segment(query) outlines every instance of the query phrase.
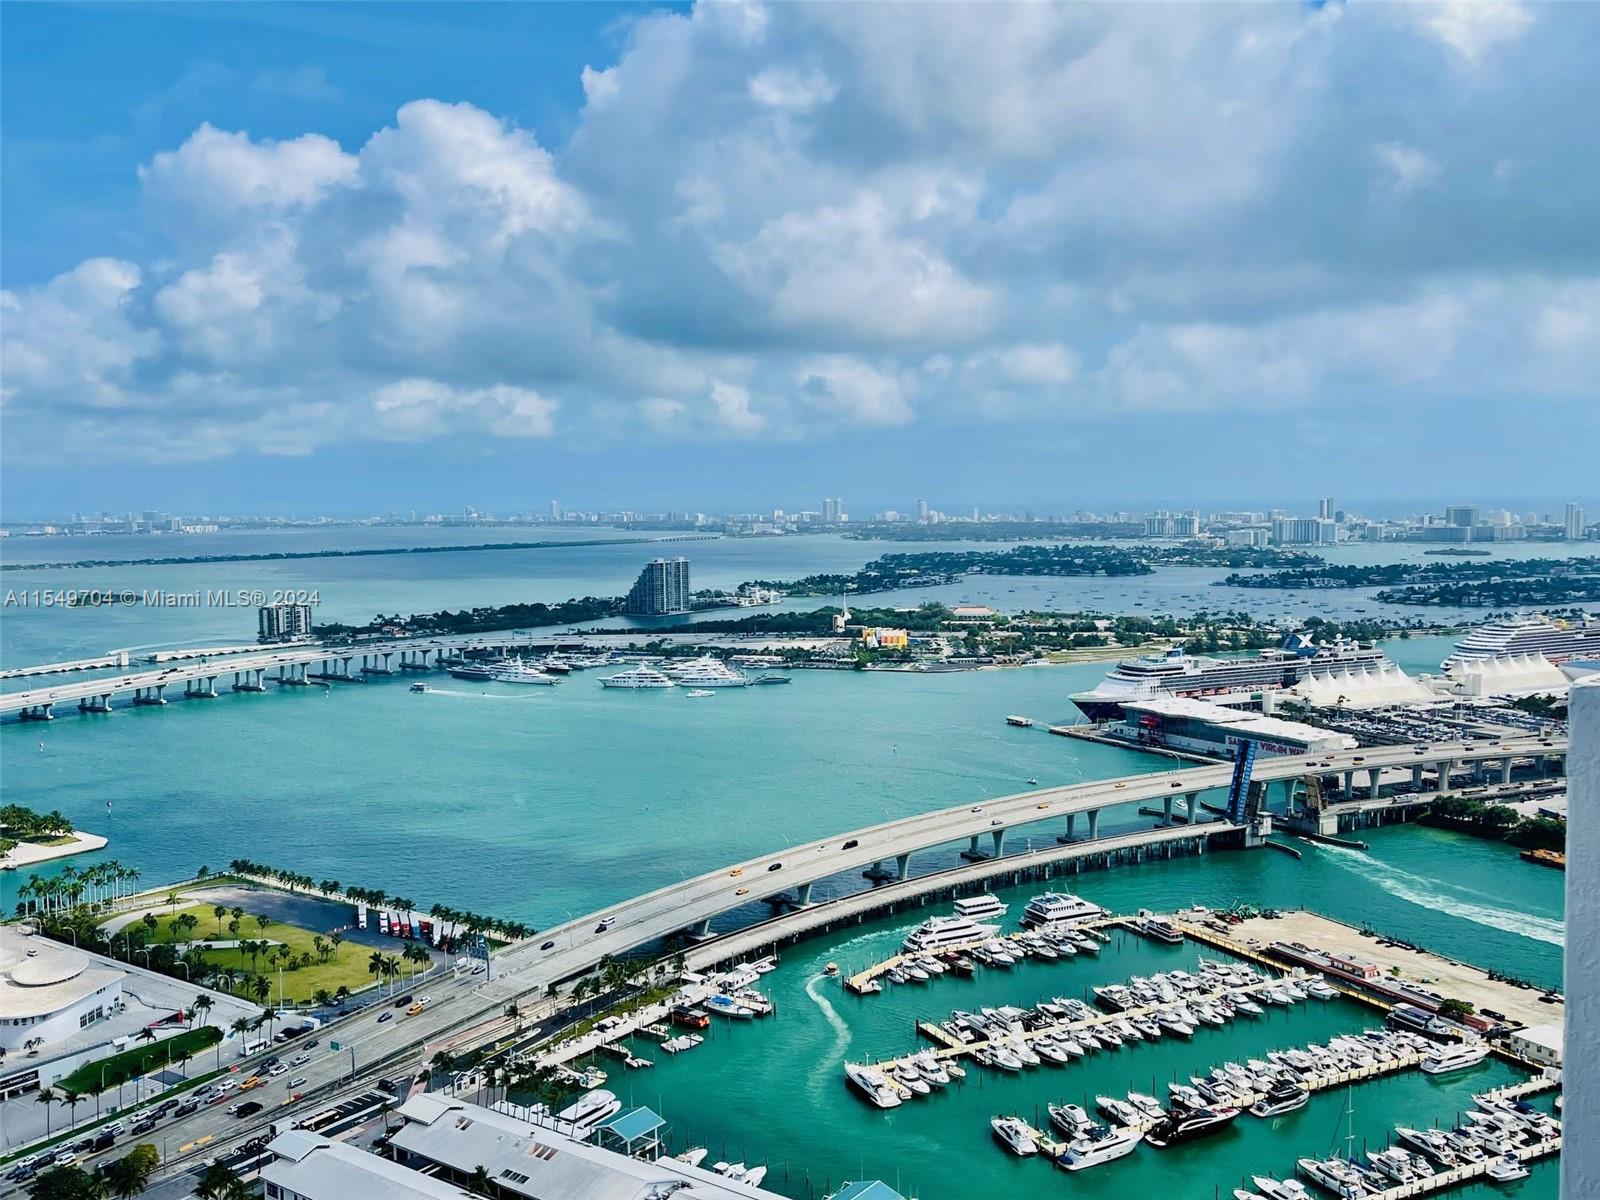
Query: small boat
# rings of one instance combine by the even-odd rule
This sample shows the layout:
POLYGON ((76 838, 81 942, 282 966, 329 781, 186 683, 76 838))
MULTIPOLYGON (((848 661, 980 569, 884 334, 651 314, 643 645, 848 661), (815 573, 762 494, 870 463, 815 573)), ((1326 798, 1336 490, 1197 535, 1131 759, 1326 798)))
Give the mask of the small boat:
POLYGON ((1420 1065, 1421 1071, 1431 1074, 1441 1074, 1474 1066, 1484 1061, 1491 1051, 1486 1043, 1467 1043, 1454 1046, 1442 1048, 1424 1059, 1420 1065))
POLYGON ((1126 1101, 1111 1097, 1101 1095, 1096 1097, 1096 1107, 1121 1126, 1135 1126, 1141 1124, 1144 1118, 1136 1107, 1126 1101))
POLYGON ((844 1067, 848 1081, 854 1086, 874 1105, 881 1108, 891 1108, 899 1106, 902 1102, 899 1091, 875 1069, 860 1064, 846 1063, 844 1067))
POLYGON ((717 1015, 742 1019, 753 1018, 756 1014, 754 1009, 730 996, 718 994, 710 997, 702 1002, 702 1006, 707 1012, 717 1015))
POLYGON ((714 697, 716 693, 714 691, 703 689, 692 689, 685 693, 686 698, 707 698, 714 697))
POLYGON ((1146 1137, 1148 1143, 1158 1148, 1164 1148, 1218 1132, 1237 1117, 1241 1111, 1235 1107, 1214 1107, 1170 1115, 1149 1131, 1146 1137))
POLYGON ((704 1160, 708 1153, 707 1149, 703 1147, 694 1147, 673 1156, 675 1160, 696 1168, 704 1160))
POLYGON ((1056 1159, 1057 1165, 1071 1172, 1092 1167, 1120 1158, 1132 1152, 1144 1136, 1143 1132, 1132 1128, 1111 1128, 1100 1125, 1095 1125, 1080 1138, 1070 1143, 1067 1150, 1056 1159))
POLYGON ((1016 1117, 996 1117, 991 1120, 991 1128, 995 1138, 1014 1154, 1020 1156, 1037 1155, 1039 1147, 1031 1135, 1026 1124, 1016 1117))
POLYGON ((417 682, 410 685, 409 690, 411 693, 422 694, 430 692, 432 689, 429 684, 421 682, 417 682))
POLYGON ((1094 1123, 1081 1106, 1071 1103, 1059 1105, 1048 1105, 1051 1124, 1069 1139, 1080 1136, 1093 1127, 1094 1123))
POLYGON ((1309 1099, 1309 1090, 1290 1083, 1279 1083, 1272 1086, 1262 1098, 1249 1108, 1251 1115, 1261 1118, 1268 1118, 1286 1114, 1304 1107, 1309 1099))

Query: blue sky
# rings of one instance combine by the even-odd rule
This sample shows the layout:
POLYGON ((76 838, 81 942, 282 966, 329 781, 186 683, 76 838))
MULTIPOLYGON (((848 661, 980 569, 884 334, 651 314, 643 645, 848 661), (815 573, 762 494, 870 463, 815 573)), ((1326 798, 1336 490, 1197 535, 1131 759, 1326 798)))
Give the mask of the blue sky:
POLYGON ((553 495, 572 506, 801 507, 843 494, 856 506, 1150 507, 1339 496, 1407 500, 1600 501, 1600 258, 1595 6, 1486 1, 1427 5, 824 6, 7 4, 2 12, 4 409, 0 490, 8 518, 127 506, 209 512, 541 507, 553 495))

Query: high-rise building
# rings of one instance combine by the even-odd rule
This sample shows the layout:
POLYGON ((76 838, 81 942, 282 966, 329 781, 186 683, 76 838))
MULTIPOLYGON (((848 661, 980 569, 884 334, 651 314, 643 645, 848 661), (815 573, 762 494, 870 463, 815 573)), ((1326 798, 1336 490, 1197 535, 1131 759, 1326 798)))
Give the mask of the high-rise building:
POLYGON ((823 506, 823 519, 825 524, 834 524, 842 522, 844 518, 843 501, 839 498, 825 498, 823 506))
POLYGON ((1583 508, 1574 502, 1569 502, 1565 505, 1564 516, 1564 535, 1566 540, 1573 541, 1583 539, 1585 529, 1585 514, 1583 508))
POLYGON ((1444 515, 1445 523, 1452 526, 1470 528, 1475 527, 1478 523, 1478 507, 1462 505, 1446 507, 1444 515))
POLYGON ((258 641, 264 643, 287 641, 308 638, 312 635, 310 606, 305 604, 277 604, 258 608, 258 641))
POLYGON ((919 522, 927 522, 929 518, 929 503, 924 499, 917 500, 917 518, 919 522))
POLYGON ((556 500, 552 499, 549 503, 549 514, 550 520, 559 522, 562 518, 563 512, 561 504, 556 500))
POLYGON ((1337 526, 1331 519, 1313 518, 1296 518, 1280 517, 1272 521, 1272 541, 1279 545, 1310 544, 1333 544, 1337 539, 1337 526))
POLYGON ((633 615, 665 615, 689 612, 691 601, 689 559, 682 557, 670 559, 654 559, 647 563, 626 598, 624 611, 633 615))
POLYGON ((1332 508, 1333 502, 1331 498, 1323 498, 1319 500, 1318 513, 1318 517, 1322 519, 1330 519, 1332 516, 1332 508))

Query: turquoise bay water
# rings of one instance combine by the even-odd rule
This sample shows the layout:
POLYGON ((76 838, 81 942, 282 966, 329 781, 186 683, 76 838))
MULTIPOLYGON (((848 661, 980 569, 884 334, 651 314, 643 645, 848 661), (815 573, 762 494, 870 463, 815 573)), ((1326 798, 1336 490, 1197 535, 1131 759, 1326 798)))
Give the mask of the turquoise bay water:
MULTIPOLYGON (((1298 1156, 1381 1148, 1396 1124, 1449 1126, 1472 1105, 1471 1094, 1521 1077, 1496 1060, 1459 1074, 1434 1078, 1412 1071, 1315 1096, 1301 1111, 1264 1122, 1245 1115, 1217 1136, 1163 1151, 1147 1147, 1111 1164, 1069 1175, 1039 1160, 1019 1160, 997 1148, 987 1127, 990 1116, 1014 1113, 1042 1127, 1048 1103, 1077 1102, 1092 1111, 1096 1094, 1122 1096, 1135 1089, 1165 1097, 1167 1084, 1222 1064, 1375 1026, 1379 1015, 1349 1000, 1305 1004, 1197 1032, 1192 1040, 1136 1044, 1057 1067, 1047 1065, 1011 1075, 969 1065, 967 1080, 889 1111, 873 1109, 848 1090, 840 1067, 846 1061, 876 1061, 929 1045, 914 1032, 914 1023, 981 1006, 1033 1003, 1057 994, 1090 999, 1090 985, 1197 963, 1196 948, 1158 946, 1123 933, 1095 959, 1024 963, 1008 970, 984 969, 972 980, 949 977, 854 998, 822 971, 833 960, 846 972, 891 954, 913 918, 898 918, 793 948, 760 986, 779 1006, 775 1016, 751 1022, 715 1021, 707 1044, 685 1054, 665 1055, 644 1038, 634 1048, 657 1062, 652 1070, 628 1072, 607 1060, 611 1088, 627 1102, 652 1105, 669 1120, 672 1146, 706 1145, 711 1158, 772 1165, 766 1184, 796 1197, 822 1196, 845 1179, 878 1177, 923 1200, 977 1197, 1227 1197, 1253 1174, 1290 1175, 1298 1156)), ((1203 892, 1221 859, 1196 872, 1189 863, 1082 877, 1078 891, 1114 908, 1179 889, 1185 876, 1203 892)), ((1532 1200, 1557 1196, 1557 1170, 1547 1162, 1514 1193, 1532 1200)), ((1001 891, 1016 908, 1035 889, 1001 891)), ((1232 858, 1281 858, 1270 853, 1232 858)))
MULTIPOLYGON (((603 691, 591 672, 552 690, 435 680, 438 692, 413 696, 401 681, 234 696, 0 729, 5 800, 62 812, 112 842, 101 855, 138 867, 151 885, 241 856, 545 926, 694 872, 898 815, 1049 785, 1167 768, 1167 761, 1003 724, 1010 712, 1053 723, 1076 719, 1067 695, 1095 684, 1108 664, 925 675, 796 672, 793 684, 689 700, 682 694, 603 691)), ((987 1116, 1169 1076, 1368 1022, 1371 1016, 1341 1003, 1197 1036, 1192 1044, 1122 1051, 1079 1067, 1002 1079, 972 1074, 961 1091, 880 1114, 844 1092, 842 1057, 910 1050, 913 1021, 975 1003, 1019 1002, 1157 968, 1169 951, 1131 942, 1093 962, 1040 965, 858 1001, 818 977, 827 960, 863 966, 899 939, 894 921, 796 948, 764 986, 782 1003, 776 1020, 719 1031, 715 1044, 615 1082, 620 1093, 660 1106, 678 1130, 726 1157, 790 1165, 767 1182, 797 1197, 866 1173, 924 1197, 1053 1196, 1064 1188, 1109 1198, 1157 1188, 1176 1196, 1225 1197, 1246 1171, 1289 1171, 1295 1155, 1326 1150, 1345 1104, 1325 1095, 1272 1130, 1252 1120, 1218 1139, 1072 1176, 1008 1159, 989 1142, 987 1116)), ((1080 889, 1111 909, 1235 902, 1308 907, 1549 985, 1560 985, 1561 874, 1525 864, 1503 847, 1414 826, 1372 832, 1370 854, 1306 846, 1301 862, 1273 852, 1222 854, 1081 877, 1080 889)), ((329 617, 616 592, 651 552, 647 546, 612 546, 426 556, 81 573, 97 583, 151 587, 319 586, 329 617)), ((234 610, 58 610, 4 613, 0 653, 7 665, 72 657, 112 647, 243 641, 253 633, 253 614, 234 610)), ((1135 580, 979 580, 891 597, 1167 611, 1233 606, 1204 582, 1222 572, 1164 573, 1135 580)), ((701 586, 854 568, 876 554, 917 548, 822 538, 687 544, 701 586)), ((1355 1090, 1357 1135, 1377 1142, 1396 1120, 1449 1120, 1501 1067, 1443 1082, 1407 1077, 1355 1090)), ((1392 641, 1388 652, 1409 671, 1436 669, 1450 638, 1392 641)), ((1304 614, 1293 597, 1250 592, 1255 612, 1304 614)), ((69 573, 18 572, 5 585, 68 586, 69 573)), ((1553 1196, 1554 1171, 1543 1167, 1516 1194, 1553 1196)), ((954 864, 957 846, 918 855, 917 869, 954 864)), ((1146 821, 1128 806, 1106 815, 1107 831, 1146 821)), ((1058 821, 1011 833, 1013 841, 1054 837, 1058 821)), ((11 909, 19 876, 0 874, 0 904, 11 909)), ((79 553, 120 557, 102 543, 74 544, 79 553)), ((1366 607, 1358 595, 1317 602, 1366 607)))

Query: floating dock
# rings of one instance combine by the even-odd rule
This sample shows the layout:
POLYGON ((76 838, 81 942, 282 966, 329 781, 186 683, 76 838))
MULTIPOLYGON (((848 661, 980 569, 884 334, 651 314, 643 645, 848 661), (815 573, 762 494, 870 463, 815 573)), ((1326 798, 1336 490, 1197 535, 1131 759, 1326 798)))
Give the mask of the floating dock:
MULTIPOLYGON (((845 987, 856 995, 871 995, 879 989, 868 986, 891 969, 911 960, 923 957, 926 952, 897 954, 846 978, 845 987)), ((975 941, 942 948, 938 954, 967 953, 992 940, 1014 942, 1030 931, 1023 930, 1005 934, 998 934, 975 941)), ((1071 923, 1072 927, 1082 929, 1100 929, 1125 925, 1128 918, 1117 914, 1098 918, 1089 918, 1071 923)))

